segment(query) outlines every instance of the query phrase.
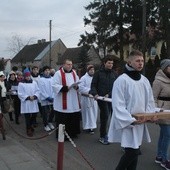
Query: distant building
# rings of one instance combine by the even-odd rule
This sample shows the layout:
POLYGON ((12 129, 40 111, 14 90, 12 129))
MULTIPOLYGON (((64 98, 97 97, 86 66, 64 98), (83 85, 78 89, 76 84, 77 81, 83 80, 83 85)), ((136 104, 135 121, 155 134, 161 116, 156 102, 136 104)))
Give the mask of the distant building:
POLYGON ((19 70, 22 70, 23 67, 28 67, 30 68, 35 65, 41 68, 46 65, 53 67, 51 68, 56 68, 57 65, 56 64, 58 61, 58 59, 66 50, 67 49, 64 43, 59 39, 55 41, 51 41, 51 44, 44 39, 40 40, 38 40, 36 44, 28 45, 27 45, 17 54, 14 57, 11 61, 11 66, 17 66, 19 70))
MULTIPOLYGON (((68 59, 72 60, 75 68, 76 68, 80 67, 81 63, 81 51, 83 47, 77 47, 73 48, 68 48, 63 55, 59 57, 57 64, 58 69, 61 65, 62 65, 64 60, 67 59, 68 59)), ((92 46, 87 52, 88 57, 89 61, 88 60, 87 64, 91 64, 96 65, 101 64, 101 59, 99 55, 99 54, 96 49, 92 46)))

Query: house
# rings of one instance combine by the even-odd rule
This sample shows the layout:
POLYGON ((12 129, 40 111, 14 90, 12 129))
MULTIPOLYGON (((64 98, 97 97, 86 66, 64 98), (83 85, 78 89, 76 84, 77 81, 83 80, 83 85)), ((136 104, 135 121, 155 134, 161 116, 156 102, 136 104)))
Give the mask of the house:
MULTIPOLYGON (((81 67, 83 60, 81 57, 81 52, 82 54, 83 47, 81 46, 82 47, 68 48, 63 55, 59 57, 57 64, 58 69, 61 65, 62 65, 64 60, 67 59, 68 59, 72 60, 74 67, 75 68, 77 69, 81 67)), ((86 64, 100 65, 101 63, 101 59, 98 52, 97 51, 92 45, 89 50, 87 52, 88 59, 86 60, 87 62, 86 64)))
POLYGON ((45 39, 41 39, 43 40, 38 40, 36 44, 28 45, 25 46, 11 61, 12 67, 14 66, 18 67, 19 70, 22 70, 23 67, 26 67, 31 68, 35 65, 41 68, 46 65, 47 65, 53 68, 56 68, 56 64, 58 61, 58 59, 66 50, 67 49, 63 42, 59 39, 54 41, 48 42, 47 43, 45 39))

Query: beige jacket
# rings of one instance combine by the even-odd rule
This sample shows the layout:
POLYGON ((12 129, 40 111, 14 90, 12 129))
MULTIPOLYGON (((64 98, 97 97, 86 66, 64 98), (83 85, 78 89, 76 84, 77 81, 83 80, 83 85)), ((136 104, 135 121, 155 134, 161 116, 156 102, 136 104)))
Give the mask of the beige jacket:
MULTIPOLYGON (((170 101, 168 101, 157 99, 160 97, 169 97, 170 99, 170 78, 167 77, 161 69, 156 73, 155 79, 153 83, 153 88, 152 86, 154 98, 156 106, 159 108, 161 108, 165 110, 170 110, 170 101)), ((157 123, 164 124, 170 124, 170 119, 166 120, 161 120, 157 123)))

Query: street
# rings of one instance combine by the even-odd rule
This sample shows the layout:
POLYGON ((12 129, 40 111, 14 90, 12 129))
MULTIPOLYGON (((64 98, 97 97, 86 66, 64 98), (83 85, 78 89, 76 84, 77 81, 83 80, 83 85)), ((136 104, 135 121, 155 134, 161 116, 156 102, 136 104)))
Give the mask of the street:
MULTIPOLYGON (((99 129, 96 129, 94 135, 90 135, 84 131, 82 131, 78 138, 74 140, 76 147, 75 147, 68 141, 64 143, 64 155, 63 170, 89 170, 93 168, 97 170, 114 170, 120 158, 123 153, 119 144, 102 145, 102 144, 98 142, 99 134, 99 129)), ((38 126, 35 130, 35 134, 33 138, 27 139, 25 131, 25 121, 23 116, 20 117, 20 125, 16 125, 15 122, 10 122, 7 114, 4 120, 5 125, 7 140, 11 139, 16 141, 24 147, 28 149, 31 153, 42 159, 48 166, 47 170, 48 169, 56 170, 57 168, 56 164, 57 160, 57 141, 55 137, 55 132, 48 136, 46 132, 44 131, 42 121, 40 116, 38 114, 38 126), (6 119, 10 123, 10 127, 6 121, 6 119)), ((139 161, 137 170, 160 170, 164 168, 162 168, 154 162, 159 131, 159 126, 155 124, 148 124, 149 129, 152 141, 151 143, 145 143, 141 146, 141 150, 142 154, 139 158, 139 161)))

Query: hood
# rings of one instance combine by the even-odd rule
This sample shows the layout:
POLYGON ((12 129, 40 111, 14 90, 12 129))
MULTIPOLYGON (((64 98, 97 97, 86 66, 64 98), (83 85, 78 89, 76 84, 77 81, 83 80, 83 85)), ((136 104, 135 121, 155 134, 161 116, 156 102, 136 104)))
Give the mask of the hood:
POLYGON ((170 84, 170 78, 167 77, 164 72, 160 69, 156 74, 155 79, 159 80, 165 83, 170 84))

